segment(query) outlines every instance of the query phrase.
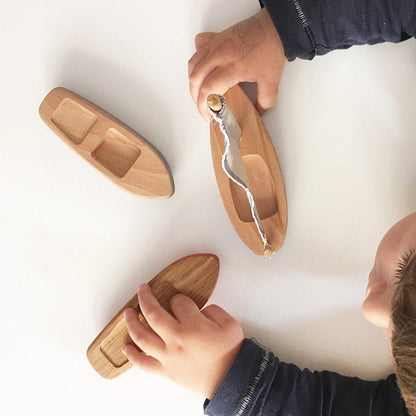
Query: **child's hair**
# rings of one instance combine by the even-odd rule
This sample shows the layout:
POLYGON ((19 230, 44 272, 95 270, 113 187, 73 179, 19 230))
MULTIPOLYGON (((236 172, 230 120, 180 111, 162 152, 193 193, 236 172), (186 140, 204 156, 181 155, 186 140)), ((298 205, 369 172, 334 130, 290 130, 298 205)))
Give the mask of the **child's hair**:
POLYGON ((398 281, 392 303, 392 353, 395 364, 397 383, 410 415, 416 416, 416 252, 412 251, 407 254, 406 257, 399 266, 397 273, 398 281))

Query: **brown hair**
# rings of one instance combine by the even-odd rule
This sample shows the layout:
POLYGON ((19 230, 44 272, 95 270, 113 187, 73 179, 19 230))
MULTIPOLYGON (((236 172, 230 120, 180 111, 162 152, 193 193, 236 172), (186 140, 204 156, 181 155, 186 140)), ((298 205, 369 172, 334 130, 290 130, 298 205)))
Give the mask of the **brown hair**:
POLYGON ((399 278, 392 303, 392 353, 395 364, 396 371, 397 383, 410 415, 416 416, 416 253, 412 252, 408 259, 399 266, 398 275, 399 278))

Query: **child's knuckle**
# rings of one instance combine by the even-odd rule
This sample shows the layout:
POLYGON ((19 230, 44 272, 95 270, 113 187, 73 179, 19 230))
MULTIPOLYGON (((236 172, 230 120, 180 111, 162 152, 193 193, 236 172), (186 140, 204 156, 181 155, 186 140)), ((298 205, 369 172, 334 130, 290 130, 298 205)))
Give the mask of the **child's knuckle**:
POLYGON ((169 355, 176 354, 180 354, 184 351, 183 340, 179 338, 178 340, 178 338, 176 339, 170 343, 169 347, 168 352, 169 355))
POLYGON ((171 300, 171 304, 174 304, 175 306, 179 306, 185 302, 186 302, 188 298, 184 295, 179 293, 180 294, 176 294, 171 300))
POLYGON ((200 94, 202 97, 206 97, 207 96, 212 92, 215 85, 215 83, 211 81, 207 81, 203 84, 201 85, 200 90, 200 94))
POLYGON ((225 325, 230 331, 238 331, 241 327, 239 323, 234 318, 230 317, 229 316, 226 320, 225 325))
POLYGON ((147 320, 153 322, 159 322, 161 318, 161 314, 158 308, 152 307, 150 307, 147 311, 146 316, 147 320))
POLYGON ((193 69, 191 73, 189 75, 189 82, 191 86, 195 86, 193 85, 197 84, 199 77, 199 73, 197 69, 193 69))

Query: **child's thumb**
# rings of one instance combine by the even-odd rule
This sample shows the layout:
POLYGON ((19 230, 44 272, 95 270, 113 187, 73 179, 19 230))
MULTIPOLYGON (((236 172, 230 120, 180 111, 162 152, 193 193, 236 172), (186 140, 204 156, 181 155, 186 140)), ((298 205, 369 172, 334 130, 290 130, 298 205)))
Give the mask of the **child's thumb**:
POLYGON ((276 102, 277 95, 278 91, 278 83, 262 82, 258 81, 257 90, 257 95, 256 108, 260 115, 262 115, 268 110, 273 107, 276 102))

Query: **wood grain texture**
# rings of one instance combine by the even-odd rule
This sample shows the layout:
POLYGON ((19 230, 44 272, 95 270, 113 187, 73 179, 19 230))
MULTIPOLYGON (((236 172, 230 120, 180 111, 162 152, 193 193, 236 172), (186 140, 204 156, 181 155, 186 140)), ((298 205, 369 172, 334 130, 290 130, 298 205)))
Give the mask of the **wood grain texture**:
POLYGON ((87 161, 120 187, 142 197, 158 199, 170 197, 174 191, 173 180, 166 162, 156 149, 141 137, 113 117, 78 95, 64 88, 58 87, 49 92, 41 104, 39 110, 40 117, 63 141, 87 161))
MULTIPOLYGON (((232 112, 242 131, 240 142, 240 152, 247 175, 249 188, 253 194, 263 229, 273 252, 281 248, 285 239, 287 227, 287 206, 284 182, 276 152, 269 135, 254 106, 238 85, 228 91, 224 96, 227 105, 232 112)), ((211 152, 218 187, 227 213, 237 233, 244 242, 255 254, 266 255, 263 243, 252 216, 246 194, 243 189, 229 179, 223 170, 221 162, 225 141, 222 133, 217 123, 212 119, 210 126, 211 152)))
MULTIPOLYGON (((183 294, 193 299, 200 309, 206 304, 214 289, 219 275, 219 261, 216 255, 210 254, 194 254, 180 259, 168 266, 148 283, 160 304, 171 314, 170 301, 173 296, 179 293, 183 294)), ((114 378, 123 373, 132 366, 121 351, 126 344, 132 343, 127 330, 124 317, 124 311, 128 308, 134 308, 140 312, 136 294, 115 316, 91 344, 87 351, 87 356, 91 364, 100 375, 106 378, 114 378)))

